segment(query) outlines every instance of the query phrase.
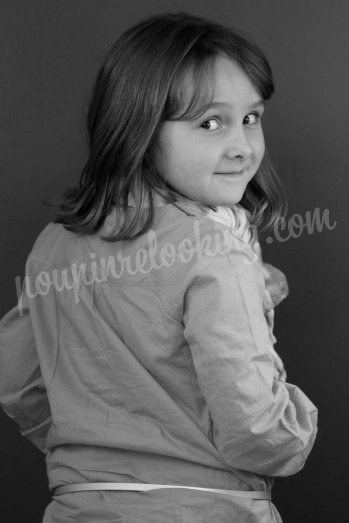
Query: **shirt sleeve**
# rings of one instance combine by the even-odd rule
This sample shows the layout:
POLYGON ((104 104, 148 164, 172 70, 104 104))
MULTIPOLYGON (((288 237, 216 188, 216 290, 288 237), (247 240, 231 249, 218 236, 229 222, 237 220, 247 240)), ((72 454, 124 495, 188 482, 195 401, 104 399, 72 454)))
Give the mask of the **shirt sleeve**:
POLYGON ((190 348, 200 388, 209 408, 213 424, 213 442, 227 464, 231 467, 269 476, 286 476, 294 474, 302 468, 315 440, 317 428, 317 409, 302 391, 296 386, 275 378, 275 362, 269 347, 269 332, 263 309, 262 300, 256 277, 256 268, 245 250, 233 249, 225 255, 203 256, 190 268, 185 296, 183 317, 185 338, 190 348))
POLYGON ((46 452, 46 438, 51 422, 51 413, 45 385, 41 373, 36 348, 26 293, 23 292, 18 305, 8 312, 0 322, 0 404, 4 412, 19 425, 21 434, 27 438, 42 452, 46 452))

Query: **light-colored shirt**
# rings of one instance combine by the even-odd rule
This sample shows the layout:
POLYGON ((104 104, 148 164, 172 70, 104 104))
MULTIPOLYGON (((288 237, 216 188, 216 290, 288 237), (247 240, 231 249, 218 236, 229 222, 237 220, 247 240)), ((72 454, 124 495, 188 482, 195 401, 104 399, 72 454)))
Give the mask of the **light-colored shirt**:
MULTIPOLYGON (((107 242, 100 238, 115 225, 115 209, 110 213, 100 233, 83 237, 68 231, 62 225, 50 223, 39 236, 27 260, 25 288, 17 306, 4 317, 0 325, 0 403, 5 412, 20 426, 20 431, 45 453, 50 488, 76 482, 138 482, 195 486, 221 489, 262 490, 271 488, 272 476, 286 476, 298 472, 303 466, 315 440, 317 409, 300 389, 281 378, 275 370, 278 363, 273 353, 270 329, 265 313, 271 306, 261 257, 253 236, 249 236, 245 210, 237 204, 232 213, 218 207, 216 218, 193 205, 170 204, 158 199, 152 229, 133 240, 107 242)), ((219 508, 231 515, 243 514, 247 521, 269 522, 278 517, 275 509, 268 501, 223 500, 219 508)), ((93 493, 69 494, 80 522, 90 499, 92 511, 98 502, 93 493)), ((53 522, 57 503, 54 499, 48 508, 45 522, 53 522)), ((107 515, 101 512, 86 521, 105 522, 107 515)), ((160 513, 159 519, 148 519, 164 523, 175 521, 160 513)), ((161 500, 161 492, 149 495, 161 500)), ((202 509, 197 501, 198 521, 202 509)))

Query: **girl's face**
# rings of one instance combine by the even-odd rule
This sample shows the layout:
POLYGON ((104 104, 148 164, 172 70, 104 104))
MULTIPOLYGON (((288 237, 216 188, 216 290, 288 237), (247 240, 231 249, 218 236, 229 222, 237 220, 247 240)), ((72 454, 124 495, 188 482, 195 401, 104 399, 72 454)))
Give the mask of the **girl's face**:
MULTIPOLYGON (((238 64, 223 56, 218 56, 215 65, 213 102, 204 115, 194 120, 166 121, 161 125, 155 158, 156 167, 168 184, 188 198, 210 205, 230 205, 240 202, 248 183, 256 173, 263 157, 265 148, 261 120, 264 105, 260 94, 247 75, 238 64)), ((189 101, 192 93, 193 85, 190 75, 186 75, 184 86, 184 98, 189 101)))

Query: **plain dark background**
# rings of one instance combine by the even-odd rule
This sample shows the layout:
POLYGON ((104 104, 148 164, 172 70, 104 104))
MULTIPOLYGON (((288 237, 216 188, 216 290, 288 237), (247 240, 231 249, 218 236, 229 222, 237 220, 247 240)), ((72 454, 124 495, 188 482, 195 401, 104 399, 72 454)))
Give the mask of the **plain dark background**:
MULTIPOLYGON (((272 496, 286 523, 343 523, 349 521, 346 504, 348 496, 348 318, 348 215, 346 211, 349 188, 348 140, 349 100, 349 3, 345 0, 309 0, 305 2, 286 0, 170 0, 73 0, 0 1, 0 142, 1 295, 0 316, 16 304, 15 276, 23 276, 25 260, 38 233, 53 217, 41 202, 46 199, 58 199, 66 187, 76 180, 86 157, 84 122, 91 86, 106 51, 116 35, 144 16, 159 12, 182 10, 245 29, 267 54, 273 68, 277 90, 265 114, 264 127, 268 147, 288 195, 290 218, 297 212, 304 218, 318 207, 321 212, 328 210, 333 229, 314 230, 304 229, 300 237, 264 245, 264 259, 286 272, 290 287, 290 295, 276 311, 277 349, 286 363, 289 381, 299 385, 319 408, 319 434, 314 448, 303 471, 295 476, 277 480, 272 496)), ((50 499, 43 455, 20 435, 16 425, 0 411, 0 523, 39 523, 50 499)))

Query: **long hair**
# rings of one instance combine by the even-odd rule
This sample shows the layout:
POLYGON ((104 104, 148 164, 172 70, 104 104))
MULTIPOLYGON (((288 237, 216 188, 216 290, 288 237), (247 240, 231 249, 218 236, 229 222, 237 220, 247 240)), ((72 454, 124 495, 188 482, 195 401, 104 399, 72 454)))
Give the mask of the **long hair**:
MULTIPOLYGON (((124 217, 118 230, 104 239, 111 241, 134 238, 148 230, 151 226, 155 214, 153 195, 156 190, 166 194, 167 201, 175 203, 178 198, 185 198, 168 185, 156 169, 153 159, 158 134, 162 121, 173 119, 191 119, 204 112, 203 107, 212 93, 213 68, 216 56, 225 55, 240 65, 265 100, 270 98, 274 90, 271 68, 264 54, 249 38, 227 27, 186 13, 179 12, 156 15, 142 21, 125 32, 114 41, 97 76, 88 110, 87 121, 89 144, 89 156, 76 186, 67 190, 55 221, 64 225, 66 229, 82 234, 94 234, 99 230, 113 206, 124 217), (185 111, 179 116, 175 116, 181 106, 181 96, 184 76, 189 72, 193 73, 194 88, 192 97, 185 111), (129 213, 128 200, 130 193, 135 198, 136 212, 129 213)), ((282 188, 266 153, 258 171, 247 187, 240 203, 250 212, 252 224, 262 233, 270 229, 281 216, 286 202, 282 188)))

